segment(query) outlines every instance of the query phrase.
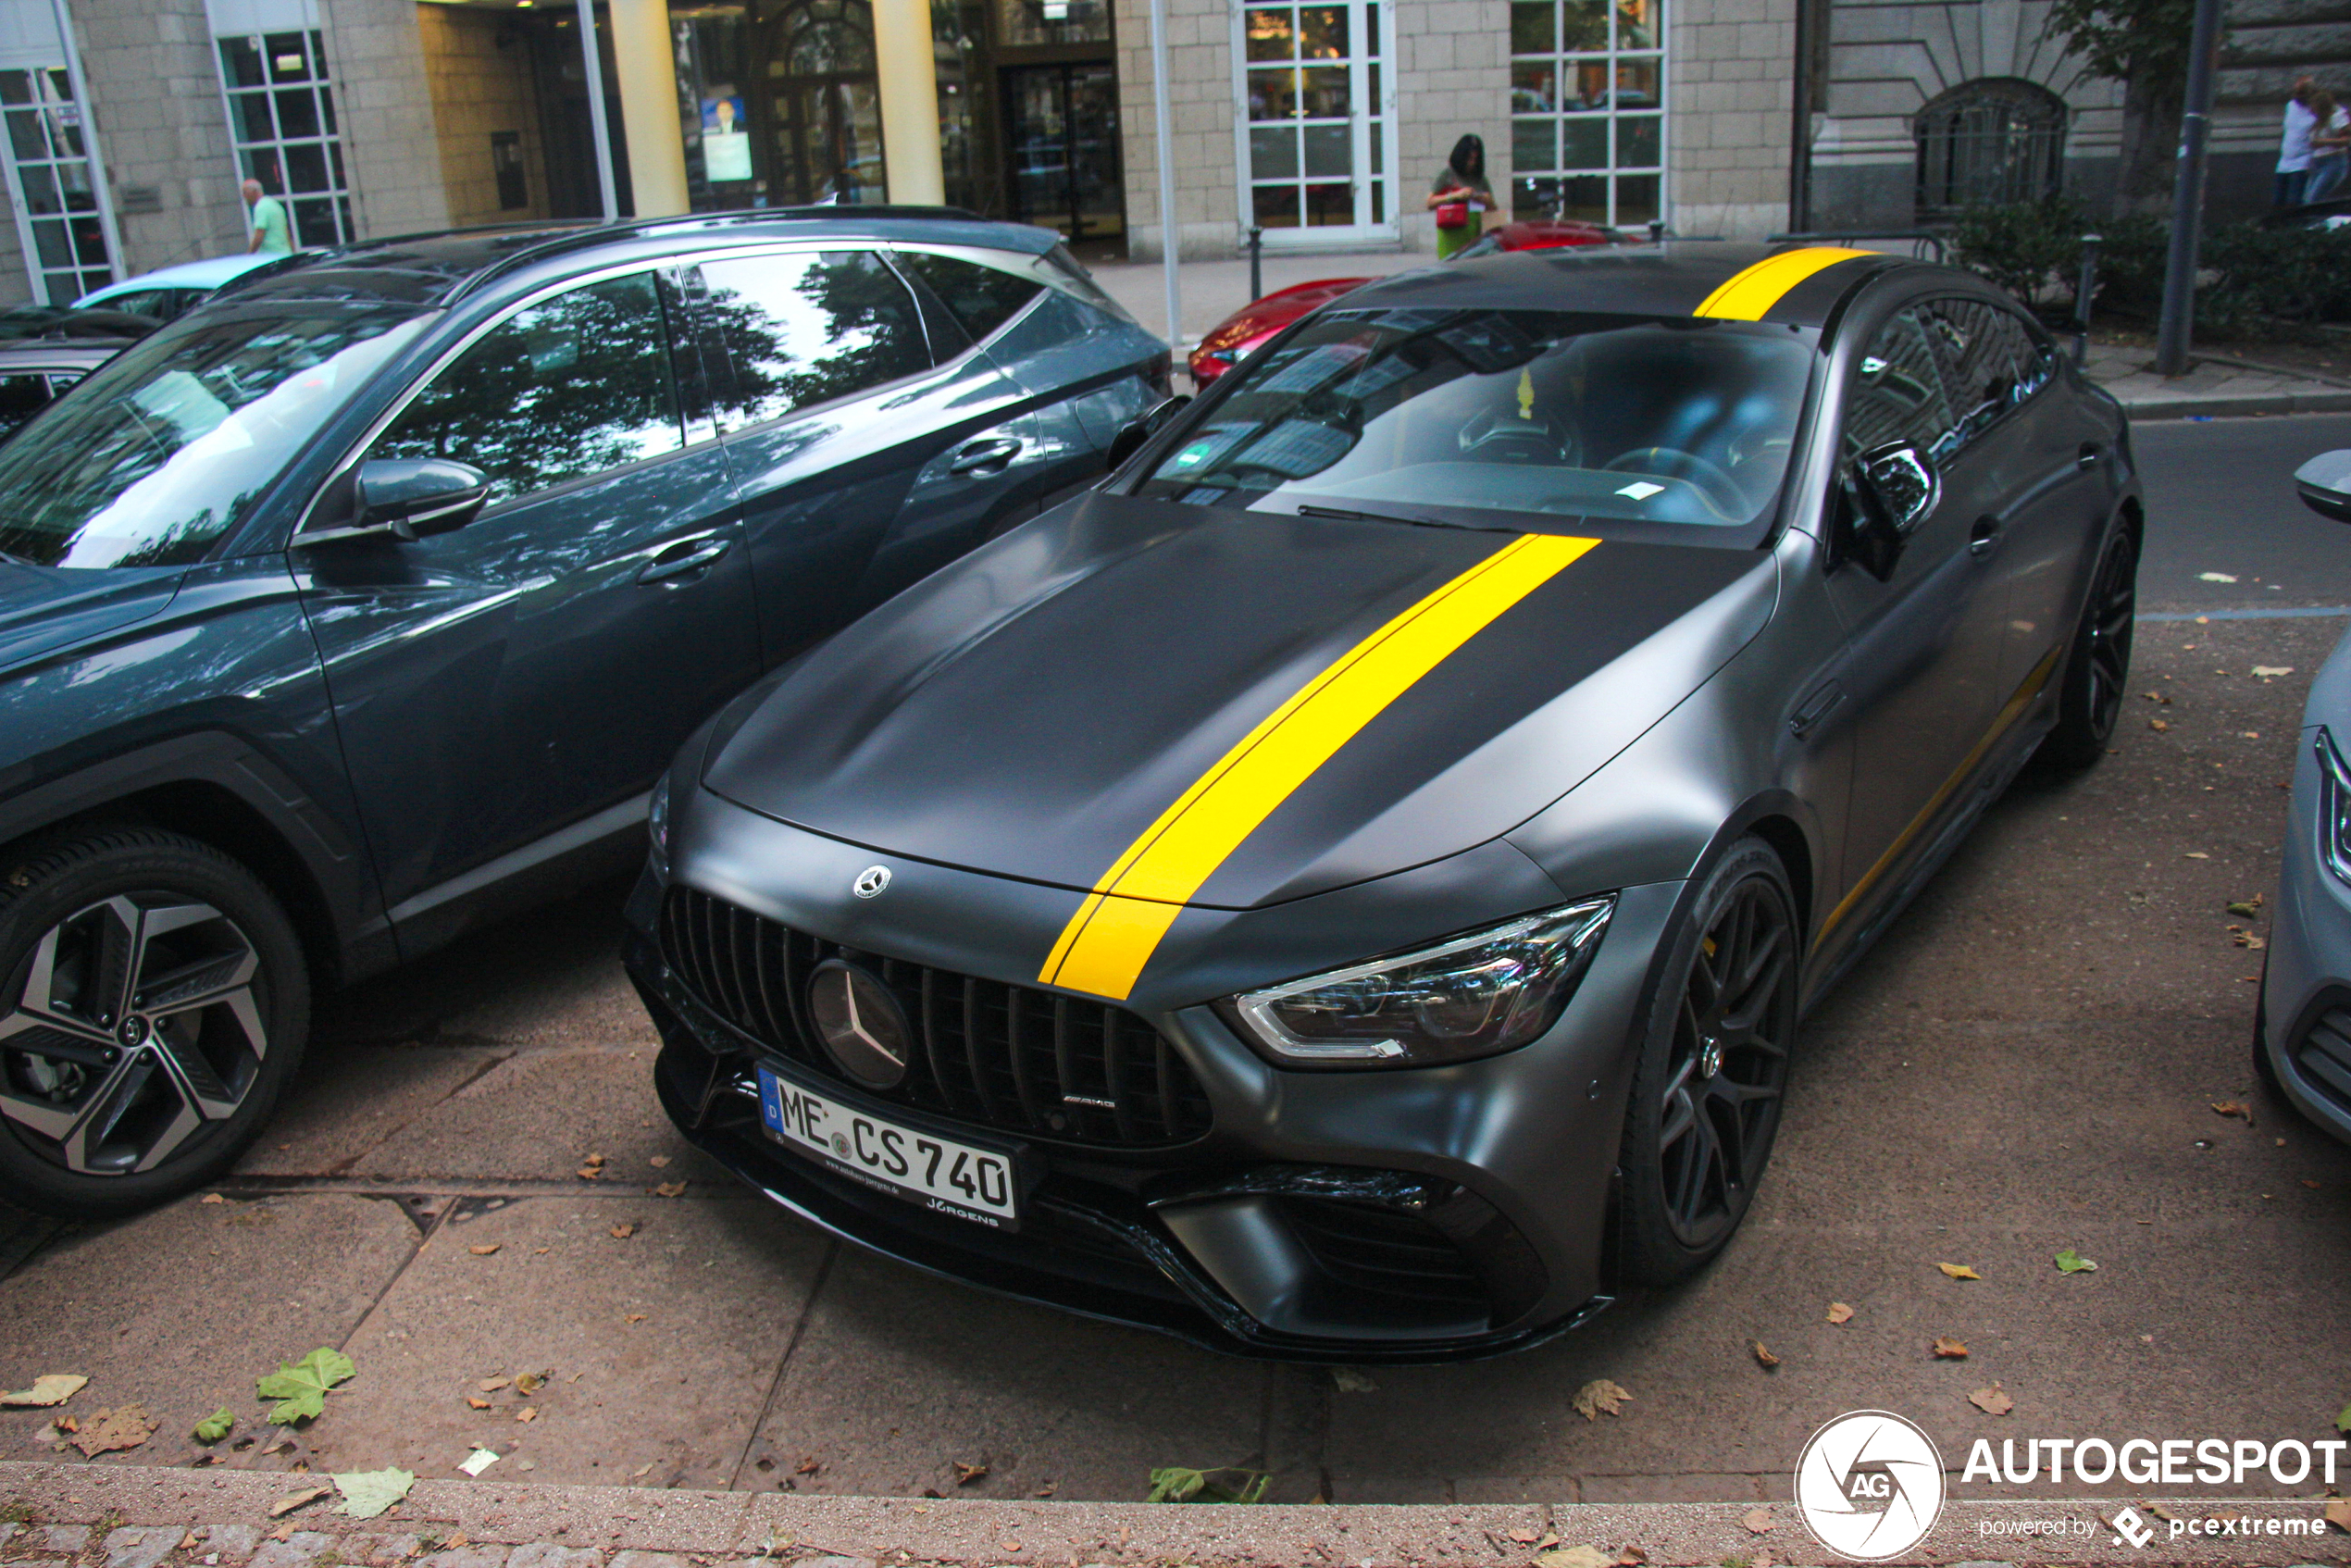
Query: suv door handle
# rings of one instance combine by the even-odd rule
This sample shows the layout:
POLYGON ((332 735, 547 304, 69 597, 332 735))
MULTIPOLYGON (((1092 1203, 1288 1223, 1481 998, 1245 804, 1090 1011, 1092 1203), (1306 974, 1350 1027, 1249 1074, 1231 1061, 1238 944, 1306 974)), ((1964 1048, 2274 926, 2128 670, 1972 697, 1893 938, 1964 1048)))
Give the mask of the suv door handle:
POLYGON ((676 581, 700 572, 724 555, 731 546, 731 540, 723 537, 703 536, 677 541, 657 551, 637 575, 636 581, 642 585, 676 581))
POLYGON ((991 474, 1002 471, 1022 452, 1024 443, 1017 438, 1000 437, 976 441, 964 447, 950 464, 952 474, 991 474))
POLYGON ((1972 556, 1979 560, 1988 558, 1997 547, 2001 531, 2001 523, 1997 518, 1988 516, 1978 519, 1972 529, 1968 550, 1972 556))

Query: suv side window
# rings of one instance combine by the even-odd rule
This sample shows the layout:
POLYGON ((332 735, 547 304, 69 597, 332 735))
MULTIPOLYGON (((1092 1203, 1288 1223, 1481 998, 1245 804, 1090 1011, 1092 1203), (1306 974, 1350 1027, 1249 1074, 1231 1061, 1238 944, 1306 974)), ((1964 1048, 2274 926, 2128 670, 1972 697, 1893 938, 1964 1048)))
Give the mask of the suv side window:
POLYGON ((899 251, 897 258, 936 293, 975 343, 982 341, 1019 312, 1045 288, 1042 281, 960 258, 916 251, 899 251))
POLYGON ((729 430, 771 420, 929 369, 931 359, 915 299, 904 283, 872 253, 845 251, 713 258, 700 264, 708 296, 699 305, 734 371, 736 413, 722 428, 729 430))
POLYGON ((1952 445, 1954 419, 1927 326, 1917 307, 1900 311, 1877 332, 1861 358, 1859 376, 1848 397, 1843 427, 1842 457, 1848 462, 1867 451, 1893 442, 1909 442, 1940 460, 1952 445))
POLYGON ((380 437, 369 455, 382 458, 439 457, 473 465, 491 478, 491 505, 678 450, 684 443, 668 342, 653 278, 648 271, 584 285, 520 310, 482 335, 417 395, 380 437))

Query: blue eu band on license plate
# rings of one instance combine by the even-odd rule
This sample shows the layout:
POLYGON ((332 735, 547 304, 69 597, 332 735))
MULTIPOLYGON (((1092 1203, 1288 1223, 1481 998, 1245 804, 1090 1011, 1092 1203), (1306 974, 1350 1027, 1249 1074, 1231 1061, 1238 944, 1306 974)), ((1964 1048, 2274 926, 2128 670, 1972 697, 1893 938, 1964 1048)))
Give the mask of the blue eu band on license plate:
POLYGON ((947 1138, 858 1109, 760 1065, 758 1069, 762 1119, 770 1136, 850 1178, 934 1211, 1002 1230, 1018 1229, 1018 1203, 1013 1158, 1008 1153, 947 1138))

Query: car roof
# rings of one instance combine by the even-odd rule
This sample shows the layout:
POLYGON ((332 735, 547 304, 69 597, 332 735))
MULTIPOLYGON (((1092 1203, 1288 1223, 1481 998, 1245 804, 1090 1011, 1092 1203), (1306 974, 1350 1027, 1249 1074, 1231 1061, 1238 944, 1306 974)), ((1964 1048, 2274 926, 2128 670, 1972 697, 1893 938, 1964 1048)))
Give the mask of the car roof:
POLYGON ((118 281, 91 292, 74 303, 80 305, 126 293, 161 288, 193 289, 215 289, 238 277, 279 259, 269 255, 234 254, 178 264, 118 281))
POLYGON ((1670 242, 1660 245, 1566 247, 1513 251, 1399 274, 1363 286, 1336 309, 1488 307, 1758 320, 1821 328, 1862 283, 1896 269, 1933 270, 1965 280, 1969 275, 1897 256, 1832 246, 1772 246, 1725 243, 1670 242))
POLYGON ((985 220, 955 208, 821 205, 609 223, 541 224, 431 232, 293 255, 237 280, 220 297, 242 302, 309 300, 439 305, 454 303, 504 277, 541 270, 541 265, 574 271, 603 261, 788 240, 835 240, 862 243, 902 242, 969 245, 1041 256, 1060 242, 1051 230, 985 220))

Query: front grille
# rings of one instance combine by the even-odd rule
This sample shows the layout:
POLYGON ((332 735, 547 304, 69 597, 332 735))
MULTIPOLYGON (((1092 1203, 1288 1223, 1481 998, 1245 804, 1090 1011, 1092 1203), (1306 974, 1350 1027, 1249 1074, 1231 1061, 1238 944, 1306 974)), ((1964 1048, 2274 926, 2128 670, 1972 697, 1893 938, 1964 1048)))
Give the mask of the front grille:
POLYGON ((2351 1112, 2351 1011, 2342 1007, 2330 1007, 2318 1018, 2295 1048, 2295 1063, 2306 1085, 2345 1112, 2351 1112))
POLYGON ((1421 1217, 1388 1208, 1312 1198, 1284 1196, 1275 1200, 1300 1244, 1337 1279, 1368 1295, 1402 1299, 1417 1305, 1462 1310, 1484 1316, 1493 1304, 1488 1290, 1469 1260, 1453 1241, 1421 1217))
POLYGON ((1205 1093, 1183 1056, 1146 1021, 1120 1007, 971 977, 864 952, 810 936, 695 890, 677 887, 668 891, 660 921, 664 958, 698 1001, 740 1032, 802 1065, 848 1085, 818 1044, 806 1014, 805 982, 817 964, 837 955, 855 961, 893 989, 916 1030, 921 1046, 902 1085, 879 1097, 966 1121, 1071 1143, 1111 1148, 1163 1147, 1192 1140, 1208 1131, 1213 1117, 1205 1093))

